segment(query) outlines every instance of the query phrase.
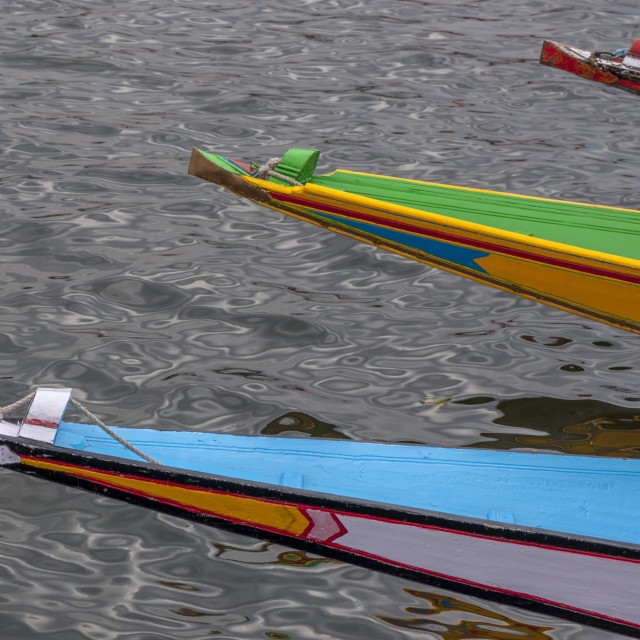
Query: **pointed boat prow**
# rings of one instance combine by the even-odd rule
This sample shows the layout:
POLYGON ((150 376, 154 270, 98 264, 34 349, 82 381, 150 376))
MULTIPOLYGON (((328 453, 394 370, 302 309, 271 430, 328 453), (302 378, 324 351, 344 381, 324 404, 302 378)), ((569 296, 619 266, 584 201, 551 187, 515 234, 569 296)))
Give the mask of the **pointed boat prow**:
POLYGON ((541 64, 566 71, 586 79, 624 90, 631 93, 640 94, 640 40, 635 40, 629 49, 618 49, 612 53, 600 51, 589 51, 552 41, 544 41, 541 52, 540 59, 541 64))
POLYGON ((261 165, 236 162, 225 157, 194 149, 189 168, 190 174, 225 187, 237 194, 277 211, 445 270, 558 308, 640 334, 640 211, 556 200, 341 170, 326 174, 313 174, 319 151, 295 148, 261 165))
POLYGON ((0 419, 0 466, 201 523, 215 526, 423 582, 640 637, 640 610, 637 604, 637 586, 640 582, 640 529, 637 497, 640 492, 640 460, 570 456, 541 453, 460 449, 322 439, 255 436, 105 426, 75 399, 70 402, 96 424, 73 423, 61 419, 71 390, 42 389, 3 408, 8 413, 32 401, 17 436, 8 420, 0 419))
POLYGON ((270 202, 269 192, 243 179, 243 177, 224 168, 206 157, 202 152, 195 148, 193 148, 188 169, 188 173, 194 176, 224 187, 228 189, 237 195, 262 203, 270 202))

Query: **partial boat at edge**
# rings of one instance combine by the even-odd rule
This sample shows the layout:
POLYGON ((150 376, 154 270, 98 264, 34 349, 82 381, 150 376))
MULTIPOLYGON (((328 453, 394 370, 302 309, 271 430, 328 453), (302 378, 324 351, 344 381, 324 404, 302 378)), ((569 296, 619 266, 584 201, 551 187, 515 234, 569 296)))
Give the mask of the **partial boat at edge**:
POLYGON ((640 333, 640 211, 532 197, 340 170, 326 175, 313 175, 319 152, 313 150, 291 149, 282 158, 263 165, 238 162, 194 148, 188 169, 192 175, 228 188, 238 195, 278 211, 480 282, 636 333, 640 333))
POLYGON ((626 91, 635 94, 640 94, 640 40, 635 40, 631 47, 627 49, 619 49, 611 53, 600 51, 589 51, 552 41, 544 41, 539 62, 544 65, 567 71, 580 77, 626 91))
POLYGON ((637 586, 640 582, 639 460, 429 447, 304 438, 226 435, 112 427, 62 422, 71 389, 38 389, 23 422, 0 421, 0 466, 178 516, 445 588, 535 610, 640 638, 640 609, 637 604, 637 586))

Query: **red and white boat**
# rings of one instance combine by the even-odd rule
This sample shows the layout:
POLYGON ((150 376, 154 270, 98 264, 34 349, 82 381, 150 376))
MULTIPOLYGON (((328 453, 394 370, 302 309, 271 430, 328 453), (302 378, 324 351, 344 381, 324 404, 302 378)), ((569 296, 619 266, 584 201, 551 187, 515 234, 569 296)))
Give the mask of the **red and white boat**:
POLYGON ((619 49, 613 52, 589 51, 551 41, 544 41, 542 49, 539 63, 552 67, 564 70, 586 79, 601 83, 636 94, 640 94, 640 39, 636 39, 628 49, 619 49))

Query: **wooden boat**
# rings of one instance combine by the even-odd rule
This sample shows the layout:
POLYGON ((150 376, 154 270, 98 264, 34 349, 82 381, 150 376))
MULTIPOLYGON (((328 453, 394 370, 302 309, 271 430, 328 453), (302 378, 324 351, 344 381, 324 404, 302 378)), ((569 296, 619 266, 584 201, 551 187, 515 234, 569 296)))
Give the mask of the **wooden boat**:
POLYGON ((194 148, 188 173, 228 188, 239 195, 276 210, 477 281, 633 332, 640 332, 640 215, 638 211, 517 195, 340 170, 324 175, 312 174, 319 155, 315 150, 293 149, 262 166, 237 162, 194 148))
POLYGON ((640 94, 640 40, 635 40, 630 49, 618 49, 612 53, 596 51, 592 52, 551 41, 544 41, 542 49, 539 63, 552 67, 564 70, 586 79, 598 82, 636 94, 640 94))
POLYGON ((87 411, 96 424, 62 422, 71 389, 37 389, 23 421, 0 420, 0 464, 11 469, 211 525, 266 539, 422 582, 536 610, 640 638, 640 609, 637 604, 637 587, 640 582, 640 521, 639 517, 640 460, 583 457, 536 453, 437 448, 321 439, 230 435, 107 427, 87 411))

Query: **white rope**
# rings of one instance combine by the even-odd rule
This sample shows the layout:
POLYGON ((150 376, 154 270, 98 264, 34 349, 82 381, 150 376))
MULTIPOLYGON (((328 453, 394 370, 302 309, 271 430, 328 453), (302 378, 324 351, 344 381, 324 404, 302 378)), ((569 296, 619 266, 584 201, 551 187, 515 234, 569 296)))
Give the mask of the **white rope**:
MULTIPOLYGON (((126 448, 146 461, 156 464, 162 464, 157 460, 147 455, 118 434, 109 427, 77 400, 70 398, 70 402, 94 422, 109 435, 126 448)), ((0 420, 4 420, 4 415, 30 402, 35 397, 35 392, 33 392, 13 403, 0 408, 0 420)))
POLYGON ((301 186, 303 184, 290 177, 281 173, 275 171, 275 169, 282 159, 275 156, 259 167, 257 175, 258 179, 266 179, 272 176, 287 182, 295 186, 301 186))
POLYGON ((114 431, 103 422, 79 402, 73 398, 69 398, 71 403, 82 412, 109 435, 132 452, 149 462, 156 464, 161 464, 159 461, 149 456, 130 443, 114 431))
POLYGON ((35 392, 33 392, 13 403, 0 408, 0 420, 4 419, 5 414, 9 413, 14 410, 28 403, 32 400, 35 395, 35 392))

